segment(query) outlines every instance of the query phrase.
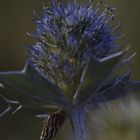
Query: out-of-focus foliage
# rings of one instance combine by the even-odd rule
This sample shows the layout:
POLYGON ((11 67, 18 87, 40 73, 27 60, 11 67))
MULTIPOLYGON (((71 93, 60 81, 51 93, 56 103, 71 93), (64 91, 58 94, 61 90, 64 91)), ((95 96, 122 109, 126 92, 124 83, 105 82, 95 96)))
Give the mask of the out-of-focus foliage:
MULTIPOLYGON (((140 125, 140 104, 139 100, 138 100, 134 98, 130 99, 126 99, 115 102, 117 101, 115 101, 105 104, 102 105, 98 107, 94 110, 90 112, 88 112, 87 127, 87 136, 86 140, 139 140, 140 134, 139 135, 140 125)), ((64 125, 61 130, 58 134, 55 140, 59 140, 63 139, 72 140, 74 139, 74 137, 71 126, 70 125, 70 121, 68 120, 64 125)))

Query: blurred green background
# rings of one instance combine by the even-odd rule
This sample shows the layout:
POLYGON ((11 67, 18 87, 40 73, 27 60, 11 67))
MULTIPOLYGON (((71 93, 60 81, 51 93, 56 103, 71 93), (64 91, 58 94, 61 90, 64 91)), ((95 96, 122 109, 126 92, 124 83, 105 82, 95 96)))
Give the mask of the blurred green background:
MULTIPOLYGON (((40 11, 43 4, 43 0, 8 0, 0 2, 0 71, 22 69, 25 63, 25 54, 24 50, 22 46, 32 43, 34 41, 26 35, 26 32, 30 32, 34 30, 34 25, 32 21, 33 11, 35 9, 40 11)), ((128 44, 132 47, 132 51, 137 53, 135 60, 133 71, 133 76, 136 80, 140 79, 140 73, 139 75, 140 65, 140 48, 139 44, 140 38, 140 0, 134 0, 132 1, 128 0, 105 0, 105 2, 112 6, 117 8, 116 14, 117 20, 121 23, 122 27, 121 31, 125 34, 126 39, 125 39, 128 44)), ((35 118, 30 116, 14 116, 4 120, 0 120, 0 140, 38 140, 39 138, 41 127, 41 120, 35 118)))

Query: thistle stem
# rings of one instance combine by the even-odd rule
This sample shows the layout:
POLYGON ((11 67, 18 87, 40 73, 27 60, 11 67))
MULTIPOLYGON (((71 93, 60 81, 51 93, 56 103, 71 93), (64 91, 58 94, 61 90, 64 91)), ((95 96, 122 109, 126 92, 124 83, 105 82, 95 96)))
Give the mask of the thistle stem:
POLYGON ((74 132, 76 137, 76 140, 85 140, 85 126, 86 128, 85 121, 85 112, 83 108, 75 108, 70 115, 71 115, 71 120, 73 127, 74 132))

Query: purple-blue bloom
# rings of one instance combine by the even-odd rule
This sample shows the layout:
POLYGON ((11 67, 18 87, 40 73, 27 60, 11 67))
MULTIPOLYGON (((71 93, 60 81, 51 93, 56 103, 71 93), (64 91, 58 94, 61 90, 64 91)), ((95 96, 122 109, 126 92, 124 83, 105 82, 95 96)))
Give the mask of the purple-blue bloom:
MULTIPOLYGON (((114 53, 118 52, 119 45, 117 43, 116 45, 117 35, 112 31, 117 29, 118 25, 114 28, 110 23, 114 17, 113 13, 114 9, 107 6, 105 8, 100 14, 99 7, 102 3, 102 1, 99 2, 96 7, 92 7, 92 2, 82 3, 73 2, 67 1, 67 3, 62 2, 53 0, 52 3, 52 7, 44 7, 41 16, 36 16, 34 20, 36 27, 36 31, 29 34, 37 40, 36 45, 28 46, 26 47, 28 52, 29 62, 31 63, 47 76, 56 84, 66 92, 68 92, 69 88, 74 87, 75 84, 80 84, 74 82, 81 74, 85 66, 85 64, 90 57, 94 57, 101 58, 106 57, 114 53), (40 57, 40 53, 44 52, 46 57, 40 57), (33 51, 35 53, 36 49, 36 55, 32 55, 33 51)), ((71 92, 75 92, 76 88, 75 90, 71 92)))
MULTIPOLYGON (((99 1, 96 6, 93 6, 93 1, 78 2, 77 0, 72 1, 70 0, 63 1, 59 0, 51 0, 51 6, 43 8, 42 14, 39 17, 36 13, 34 20, 35 25, 36 23, 36 30, 29 34, 36 40, 36 44, 25 46, 27 54, 27 62, 25 67, 22 71, 4 72, 0 72, 0 82, 4 85, 6 89, 18 91, 18 92, 12 94, 8 94, 8 97, 1 96, 11 108, 12 103, 18 103, 20 107, 15 110, 16 113, 19 109, 28 110, 28 114, 32 112, 37 115, 43 115, 49 112, 46 110, 52 110, 52 112, 61 110, 67 114, 66 116, 71 119, 74 131, 76 136, 76 140, 85 140, 86 122, 86 112, 94 106, 100 103, 103 103, 112 100, 121 98, 133 92, 138 92, 140 89, 140 81, 130 81, 131 73, 129 69, 121 75, 115 68, 120 68, 122 69, 131 62, 131 58, 133 55, 128 58, 124 56, 127 51, 117 44, 118 39, 123 35, 114 32, 119 29, 119 24, 115 26, 112 22, 114 18, 114 12, 115 8, 111 8, 107 5, 101 13, 100 8, 102 1, 99 1), (127 62, 123 66, 123 62, 127 62)), ((43 134, 40 140, 48 140, 54 137, 54 135, 51 137, 43 134)), ((12 112, 10 110, 6 110, 1 114, 4 115, 12 112)))

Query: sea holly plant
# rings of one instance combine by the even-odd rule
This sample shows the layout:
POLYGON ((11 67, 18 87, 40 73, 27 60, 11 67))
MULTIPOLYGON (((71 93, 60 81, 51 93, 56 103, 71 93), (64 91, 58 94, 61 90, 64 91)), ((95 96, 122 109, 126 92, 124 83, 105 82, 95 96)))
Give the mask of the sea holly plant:
POLYGON ((0 115, 1 117, 19 112, 21 113, 25 112, 31 114, 42 117, 46 116, 40 140, 50 140, 54 138, 57 132, 63 124, 66 119, 70 119, 75 135, 76 140, 86 140, 86 120, 87 112, 98 104, 121 98, 132 93, 140 91, 140 81, 131 81, 131 71, 130 66, 134 54, 128 57, 124 57, 127 52, 128 51, 116 42, 120 39, 122 35, 118 33, 119 25, 113 25, 114 13, 115 8, 110 8, 107 4, 102 12, 100 8, 102 1, 99 1, 95 7, 93 1, 78 2, 77 0, 68 0, 64 1, 52 0, 49 6, 44 6, 42 13, 39 17, 36 13, 35 15, 34 22, 36 25, 36 29, 33 33, 27 33, 36 40, 36 44, 25 46, 25 49, 27 53, 27 60, 24 69, 20 71, 0 72, 0 79, 1 87, 8 91, 4 94, 0 95, 1 103, 7 105, 7 107, 0 115))

